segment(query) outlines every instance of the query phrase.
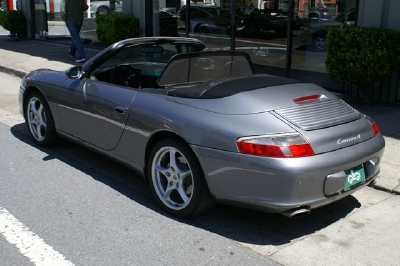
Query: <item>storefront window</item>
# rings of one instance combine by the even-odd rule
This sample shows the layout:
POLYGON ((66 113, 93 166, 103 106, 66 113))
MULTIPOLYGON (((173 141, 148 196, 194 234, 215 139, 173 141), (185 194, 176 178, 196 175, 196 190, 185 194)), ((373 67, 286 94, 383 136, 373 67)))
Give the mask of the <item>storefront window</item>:
MULTIPOLYGON (((178 33, 179 9, 178 0, 171 1, 159 0, 155 0, 153 3, 153 36, 170 36, 177 37, 181 35, 178 33)), ((184 34, 183 31, 181 34, 184 34)))
POLYGON ((273 0, 269 1, 249 0, 236 0, 236 8, 237 26, 235 44, 236 50, 242 50, 247 52, 255 65, 256 72, 261 73, 266 73, 283 76, 285 74, 286 62, 287 38, 286 39, 288 20, 287 16, 288 10, 288 0, 273 0))
POLYGON ((350 27, 355 25, 357 0, 293 0, 292 4, 290 0, 236 0, 236 6, 231 8, 232 0, 215 0, 191 1, 189 12, 186 12, 186 0, 155 0, 154 8, 155 12, 153 30, 156 36, 188 36, 202 40, 208 49, 231 49, 232 45, 231 38, 231 21, 232 11, 235 10, 235 33, 234 46, 235 50, 247 52, 254 64, 257 73, 265 73, 282 76, 288 76, 299 80, 314 82, 326 87, 335 89, 340 85, 330 81, 326 72, 325 63, 327 47, 326 40, 327 31, 330 27, 337 26, 350 27), (176 24, 164 21, 162 15, 164 11, 171 15, 169 17, 177 20, 176 24), (291 29, 288 40, 288 28, 289 24, 291 29), (186 18, 189 13, 189 26, 186 18), (289 12, 290 7, 294 8, 289 12))
MULTIPOLYGON (((60 13, 61 7, 61 0, 35 0, 35 11, 36 33, 41 35, 45 33, 47 37, 60 37, 69 36, 69 33, 62 18, 60 13), (45 10, 45 12, 41 12, 41 10, 45 10), (42 24, 44 20, 45 25, 42 24)), ((114 13, 122 13, 122 0, 86 0, 89 7, 89 9, 83 13, 85 18, 82 28, 81 33, 83 39, 92 40, 92 41, 97 40, 95 18, 98 14, 103 15, 114 13)))
POLYGON ((291 69, 291 76, 300 80, 317 82, 326 87, 334 89, 339 86, 330 81, 325 68, 325 62, 327 49, 326 36, 329 28, 335 26, 350 27, 355 25, 356 17, 356 0, 295 0, 295 11, 298 15, 298 19, 305 22, 298 28, 293 28, 293 43, 291 69))
POLYGON ((191 1, 189 12, 189 24, 186 25, 187 20, 186 19, 186 0, 156 0, 154 7, 154 19, 155 23, 154 28, 155 36, 186 36, 187 30, 189 37, 198 39, 204 42, 208 48, 223 49, 229 49, 230 39, 230 6, 223 7, 217 4, 218 1, 211 0, 195 1, 191 1))

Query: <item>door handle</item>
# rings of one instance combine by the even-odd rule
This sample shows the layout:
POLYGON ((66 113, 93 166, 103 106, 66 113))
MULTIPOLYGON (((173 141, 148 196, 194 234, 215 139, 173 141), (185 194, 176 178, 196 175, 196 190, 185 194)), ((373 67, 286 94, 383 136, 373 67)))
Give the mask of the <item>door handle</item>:
POLYGON ((115 110, 119 113, 124 114, 127 112, 128 108, 129 107, 123 106, 118 106, 116 108, 115 106, 115 110))

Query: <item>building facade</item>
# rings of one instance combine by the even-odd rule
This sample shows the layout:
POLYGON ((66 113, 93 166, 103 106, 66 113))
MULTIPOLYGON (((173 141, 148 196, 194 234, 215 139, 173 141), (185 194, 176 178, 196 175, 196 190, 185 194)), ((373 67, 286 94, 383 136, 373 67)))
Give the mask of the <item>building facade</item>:
MULTIPOLYGON (((278 75, 316 83, 334 91, 342 92, 344 87, 331 81, 325 69, 326 45, 325 37, 328 29, 333 26, 370 26, 400 30, 400 0, 231 0, 108 0, 104 1, 87 0, 89 7, 83 29, 84 38, 96 40, 95 17, 99 14, 118 12, 132 15, 140 19, 140 36, 159 36, 166 35, 194 37, 202 40, 209 49, 239 50, 247 52, 255 65, 256 72, 278 75), (115 2, 115 9, 110 8, 110 2, 115 2)), ((53 39, 68 36, 68 32, 60 16, 60 0, 7 0, 8 8, 23 10, 28 17, 29 27, 28 31, 31 38, 53 39)), ((397 90, 391 103, 400 103, 399 80, 398 74, 391 82, 390 89, 397 90)))

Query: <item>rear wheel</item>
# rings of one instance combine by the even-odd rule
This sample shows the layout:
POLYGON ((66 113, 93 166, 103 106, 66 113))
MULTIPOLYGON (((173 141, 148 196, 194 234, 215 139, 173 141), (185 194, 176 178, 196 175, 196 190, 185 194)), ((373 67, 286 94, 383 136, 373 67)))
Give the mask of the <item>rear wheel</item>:
POLYGON ((203 42, 205 42, 207 38, 209 31, 207 27, 205 26, 199 25, 194 29, 194 33, 198 34, 197 40, 198 39, 203 42))
POLYGON ((322 51, 327 49, 326 37, 327 33, 325 32, 317 32, 314 37, 314 45, 317 49, 322 51))
POLYGON ((255 35, 259 33, 260 31, 260 27, 256 24, 250 21, 246 21, 244 24, 244 33, 249 36, 255 35))
POLYGON ((148 166, 148 175, 151 190, 156 200, 164 210, 172 214, 180 217, 191 216, 205 211, 214 205, 214 201, 209 191, 201 168, 197 159, 187 144, 175 139, 166 139, 157 143, 150 154, 148 166))
POLYGON ((102 6, 98 7, 96 14, 99 15, 104 15, 109 14, 110 10, 107 6, 102 6))
POLYGON ((274 31, 277 35, 281 37, 285 37, 286 33, 286 29, 282 28, 277 28, 279 29, 275 29, 274 31))
POLYGON ((49 106, 44 96, 38 91, 33 91, 28 97, 25 108, 26 113, 25 118, 30 134, 33 140, 39 145, 44 146, 48 146, 54 143, 57 139, 57 135, 52 114, 49 106))

